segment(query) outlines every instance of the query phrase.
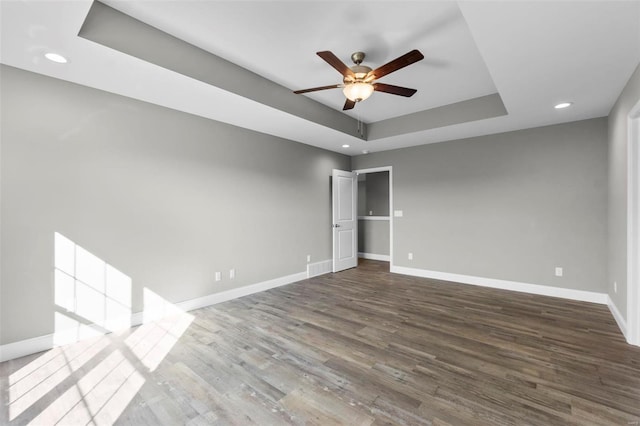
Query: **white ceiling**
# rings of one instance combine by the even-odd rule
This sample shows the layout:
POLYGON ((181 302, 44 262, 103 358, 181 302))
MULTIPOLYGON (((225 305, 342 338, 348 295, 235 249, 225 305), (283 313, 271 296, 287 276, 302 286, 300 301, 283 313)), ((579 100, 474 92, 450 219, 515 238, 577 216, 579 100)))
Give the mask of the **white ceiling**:
MULTIPOLYGON (((341 76, 314 53, 320 50, 331 50, 348 65, 350 53, 361 49, 368 55, 364 63, 374 68, 417 47, 426 56, 423 61, 384 77, 381 82, 419 89, 412 99, 377 92, 347 114, 366 122, 374 122, 499 92, 509 114, 505 116, 449 126, 376 140, 364 141, 108 48, 76 36, 91 5, 91 0, 61 1, 2 1, 1 63, 222 121, 351 155, 448 140, 607 115, 640 60, 640 1, 486 1, 337 2, 321 1, 103 1, 110 6, 293 90, 341 82, 341 76), (70 59, 64 66, 44 60, 43 53, 56 50, 70 59), (553 104, 565 100, 575 103, 567 110, 553 110, 553 104), (352 145, 347 150, 340 147, 345 143, 352 145)), ((331 108, 341 110, 344 100, 340 89, 306 95, 331 108)))

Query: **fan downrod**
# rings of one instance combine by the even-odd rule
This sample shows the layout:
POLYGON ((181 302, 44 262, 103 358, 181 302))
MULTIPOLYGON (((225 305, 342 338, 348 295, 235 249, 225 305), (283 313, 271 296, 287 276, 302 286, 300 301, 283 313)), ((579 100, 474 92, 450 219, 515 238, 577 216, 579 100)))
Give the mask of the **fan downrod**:
POLYGON ((365 53, 363 52, 356 52, 351 55, 352 62, 353 61, 356 65, 360 65, 363 61, 365 57, 365 53))

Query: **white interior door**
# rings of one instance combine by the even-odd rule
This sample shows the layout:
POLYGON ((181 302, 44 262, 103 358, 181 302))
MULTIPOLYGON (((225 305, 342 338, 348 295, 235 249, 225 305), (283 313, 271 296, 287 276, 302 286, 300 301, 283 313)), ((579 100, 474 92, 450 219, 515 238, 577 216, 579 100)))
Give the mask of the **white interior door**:
POLYGON ((333 272, 336 272, 357 266, 357 244, 358 240, 357 233, 357 173, 344 171, 334 169, 332 173, 332 191, 333 231, 333 272))

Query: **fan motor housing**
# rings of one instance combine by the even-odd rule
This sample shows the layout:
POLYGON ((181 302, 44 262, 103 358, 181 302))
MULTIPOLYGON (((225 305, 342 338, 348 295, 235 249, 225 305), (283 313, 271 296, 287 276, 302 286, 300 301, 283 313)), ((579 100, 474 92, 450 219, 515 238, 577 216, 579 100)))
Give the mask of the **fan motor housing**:
POLYGON ((360 65, 356 65, 349 68, 353 71, 354 75, 355 73, 355 78, 350 76, 344 77, 343 82, 346 83, 351 83, 364 80, 368 73, 372 71, 371 67, 360 65))

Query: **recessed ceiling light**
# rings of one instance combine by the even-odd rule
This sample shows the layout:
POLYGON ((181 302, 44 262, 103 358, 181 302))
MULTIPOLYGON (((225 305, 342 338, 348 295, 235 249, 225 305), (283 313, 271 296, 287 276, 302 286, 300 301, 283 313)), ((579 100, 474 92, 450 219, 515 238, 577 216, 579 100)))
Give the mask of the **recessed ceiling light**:
POLYGON ((363 154, 367 154, 370 152, 367 150, 363 150, 362 152, 363 154))
POLYGON ((558 104, 553 108, 557 109, 561 109, 566 108, 572 105, 572 102, 563 102, 558 104))
POLYGON ((49 60, 53 62, 60 63, 67 63, 67 59, 63 56, 59 54, 51 52, 45 54, 45 57, 49 60))
POLYGON ((342 147, 344 148, 348 148, 351 146, 348 144, 343 144, 342 147))

